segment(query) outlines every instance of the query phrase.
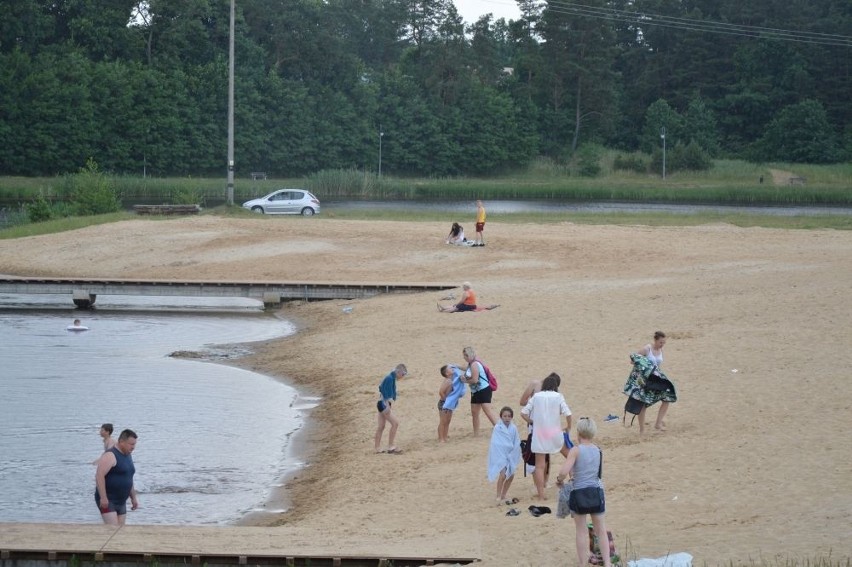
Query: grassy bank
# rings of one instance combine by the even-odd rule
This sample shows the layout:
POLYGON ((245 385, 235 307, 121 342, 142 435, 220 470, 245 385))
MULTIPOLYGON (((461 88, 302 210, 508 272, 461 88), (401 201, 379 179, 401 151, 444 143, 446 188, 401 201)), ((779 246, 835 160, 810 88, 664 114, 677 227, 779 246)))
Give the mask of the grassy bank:
MULTIPOLYGON (((663 180, 661 176, 614 170, 605 161, 602 174, 594 178, 572 176, 566 167, 540 160, 524 172, 493 178, 405 178, 389 176, 378 178, 373 174, 353 170, 320 172, 304 178, 254 180, 237 177, 234 183, 234 201, 239 203, 283 187, 307 187, 321 199, 428 200, 546 200, 726 204, 819 205, 852 206, 852 164, 820 165, 776 164, 756 164, 735 160, 718 160, 708 172, 675 172, 663 180), (805 179, 804 185, 790 185, 786 179, 791 176, 805 179)), ((149 178, 116 176, 111 178, 125 201, 173 203, 178 198, 193 194, 203 205, 220 204, 226 197, 225 178, 149 178)), ((36 178, 2 177, 0 181, 0 203, 26 203, 40 195, 52 200, 62 200, 63 178, 36 178)))
POLYGON ((69 217, 36 223, 21 224, 0 230, 0 239, 8 239, 19 238, 44 234, 50 234, 80 229, 89 226, 137 218, 134 214, 126 212, 121 212, 102 215, 75 217, 69 217))

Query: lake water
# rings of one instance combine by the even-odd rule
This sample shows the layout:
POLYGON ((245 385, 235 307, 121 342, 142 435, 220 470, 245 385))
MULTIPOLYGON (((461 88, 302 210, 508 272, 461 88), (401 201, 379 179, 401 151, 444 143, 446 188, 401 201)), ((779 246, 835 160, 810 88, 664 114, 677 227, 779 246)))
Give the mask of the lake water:
POLYGON ((98 311, 84 312, 68 309, 70 298, 57 299, 55 304, 33 309, 43 297, 0 296, 0 522, 101 522, 93 501, 95 460, 103 450, 98 431, 101 422, 112 422, 117 430, 132 428, 139 436, 133 456, 137 471, 135 481, 141 508, 128 513, 129 524, 227 524, 263 507, 264 502, 284 475, 300 465, 295 455, 288 455, 288 438, 303 424, 303 411, 316 401, 300 399, 295 390, 271 378, 228 366, 167 356, 175 350, 209 350, 218 355, 233 354, 234 348, 213 346, 271 339, 295 332, 291 323, 261 311, 255 302, 234 306, 198 305, 185 312, 159 312, 162 300, 185 303, 171 308, 187 307, 183 298, 144 298, 98 297, 98 311), (75 317, 91 329, 82 333, 65 331, 75 317))
MULTIPOLYGON (((570 202, 551 200, 528 201, 514 200, 489 200, 484 202, 488 213, 501 214, 534 213, 647 213, 698 214, 704 212, 724 214, 756 214, 776 216, 852 215, 852 207, 786 206, 744 206, 654 203, 586 202, 570 202)), ((453 201, 322 201, 322 207, 325 212, 356 210, 427 211, 472 216, 475 211, 474 201, 457 202, 453 201)))

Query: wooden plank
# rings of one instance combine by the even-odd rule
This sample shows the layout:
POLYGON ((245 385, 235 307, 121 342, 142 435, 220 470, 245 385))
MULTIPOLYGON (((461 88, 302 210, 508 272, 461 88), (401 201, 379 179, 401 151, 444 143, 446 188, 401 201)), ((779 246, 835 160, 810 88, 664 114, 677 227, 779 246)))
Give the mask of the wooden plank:
POLYGON ((407 538, 391 537, 382 533, 347 534, 334 532, 318 533, 316 529, 275 527, 126 526, 119 528, 97 524, 22 524, 0 523, 0 554, 8 560, 25 559, 67 561, 73 556, 91 558, 108 563, 150 563, 155 558, 160 564, 301 565, 378 565, 382 563, 407 566, 442 563, 467 564, 479 560, 481 543, 477 533, 469 533, 463 538, 444 539, 434 534, 412 534, 407 538))
POLYGON ((133 208, 136 213, 142 215, 179 215, 196 214, 200 213, 201 209, 200 205, 196 204, 164 205, 134 205, 133 208))

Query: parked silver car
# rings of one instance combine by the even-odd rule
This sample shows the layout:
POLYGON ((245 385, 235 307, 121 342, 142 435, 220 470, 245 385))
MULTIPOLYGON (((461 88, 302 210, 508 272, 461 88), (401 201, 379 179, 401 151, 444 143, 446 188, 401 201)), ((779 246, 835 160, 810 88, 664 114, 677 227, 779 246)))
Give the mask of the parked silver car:
POLYGON ((300 214, 304 216, 311 216, 320 212, 320 201, 309 191, 302 189, 280 189, 263 197, 244 202, 242 207, 258 213, 267 214, 300 214))

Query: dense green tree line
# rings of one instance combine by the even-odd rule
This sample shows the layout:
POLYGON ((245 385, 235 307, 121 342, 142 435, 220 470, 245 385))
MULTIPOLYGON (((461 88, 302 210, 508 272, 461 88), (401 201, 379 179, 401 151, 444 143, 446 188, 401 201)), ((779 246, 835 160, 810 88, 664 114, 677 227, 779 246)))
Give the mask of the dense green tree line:
MULTIPOLYGON (((848 0, 791 1, 787 0, 584 0, 583 4, 561 1, 518 0, 522 17, 508 22, 487 17, 465 24, 450 0, 236 0, 236 150, 237 172, 261 171, 291 176, 329 168, 377 168, 381 133, 382 170, 404 175, 492 174, 524 167, 539 154, 567 161, 586 143, 651 152, 659 146, 659 129, 665 126, 669 144, 697 148, 711 155, 808 162, 849 160, 852 150, 852 6, 848 0)), ((0 0, 0 175, 46 175, 76 171, 92 157, 106 172, 216 175, 224 170, 226 150, 229 0, 0 0)))

